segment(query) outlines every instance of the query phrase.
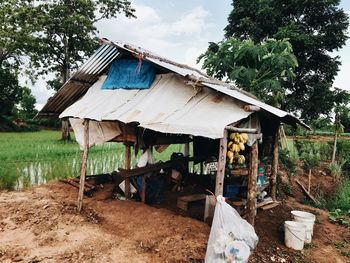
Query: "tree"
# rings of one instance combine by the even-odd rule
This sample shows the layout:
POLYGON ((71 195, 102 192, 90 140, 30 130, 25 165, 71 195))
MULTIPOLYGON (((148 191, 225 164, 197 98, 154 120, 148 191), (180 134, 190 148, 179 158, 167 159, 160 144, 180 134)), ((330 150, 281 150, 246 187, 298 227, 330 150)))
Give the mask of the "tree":
POLYGON ((338 7, 340 0, 248 0, 233 0, 233 9, 228 18, 229 23, 225 29, 225 38, 235 37, 242 39, 252 39, 256 44, 268 38, 284 39, 288 38, 292 45, 300 67, 296 68, 296 78, 287 80, 283 85, 287 92, 285 103, 281 106, 285 109, 300 113, 301 117, 310 120, 322 114, 329 115, 336 104, 341 102, 346 97, 345 92, 337 89, 332 91, 332 85, 340 64, 339 57, 332 57, 329 53, 342 47, 347 39, 346 31, 349 23, 347 14, 338 7))
POLYGON ((335 163, 336 152, 337 148, 337 143, 338 135, 344 133, 344 127, 341 122, 340 119, 340 109, 337 107, 336 106, 335 113, 335 118, 333 127, 334 131, 334 141, 333 150, 332 159, 331 163, 335 163))
POLYGON ((18 108, 19 116, 22 118, 26 119, 30 119, 34 118, 37 113, 37 111, 35 108, 36 100, 34 96, 32 95, 31 90, 31 89, 27 87, 23 87, 22 90, 22 97, 17 108, 18 108))
POLYGON ((1 66, 0 69, 0 115, 5 116, 11 116, 13 108, 14 108, 15 104, 19 102, 21 100, 22 94, 22 88, 19 86, 17 73, 18 72, 11 70, 7 67, 1 66))
MULTIPOLYGON (((97 43, 96 35, 97 31, 94 23, 101 19, 106 18, 115 17, 119 14, 123 13, 126 17, 134 17, 134 11, 129 0, 103 0, 97 1, 89 0, 85 1, 77 0, 53 0, 49 1, 36 1, 38 4, 35 10, 36 14, 35 25, 36 31, 36 44, 33 48, 31 54, 31 62, 34 67, 39 69, 38 74, 54 73, 56 78, 48 83, 50 87, 56 90, 64 84, 69 78, 71 70, 77 68, 80 63, 95 50, 97 43)), ((66 140, 70 138, 68 122, 64 119, 62 122, 62 139, 66 140)))
POLYGON ((235 82, 241 88, 254 94, 262 100, 275 106, 280 106, 286 94, 281 84, 284 80, 295 78, 294 71, 298 64, 290 43, 286 40, 279 40, 269 39, 259 44, 255 44, 250 40, 239 40, 234 38, 230 38, 217 44, 211 43, 207 51, 198 58, 203 61, 203 68, 205 68, 208 74, 220 79, 228 79, 235 82))
POLYGON ((51 88, 58 89, 62 84, 68 80, 71 70, 77 68, 80 63, 96 49, 98 42, 96 37, 97 31, 94 23, 101 19, 106 18, 115 17, 122 12, 128 17, 133 17, 134 10, 128 0, 110 0, 94 1, 90 0, 86 1, 76 0, 52 0, 50 1, 37 1, 39 4, 36 9, 36 18, 35 22, 36 34, 36 44, 33 48, 31 54, 31 61, 33 66, 38 69, 40 74, 54 73, 57 78, 53 81, 49 82, 51 88))
POLYGON ((33 44, 34 36, 32 36, 34 19, 32 1, 28 0, 9 0, 0 2, 0 66, 3 66, 4 63, 10 64, 15 67, 19 65, 20 59, 28 50, 29 47, 33 44))

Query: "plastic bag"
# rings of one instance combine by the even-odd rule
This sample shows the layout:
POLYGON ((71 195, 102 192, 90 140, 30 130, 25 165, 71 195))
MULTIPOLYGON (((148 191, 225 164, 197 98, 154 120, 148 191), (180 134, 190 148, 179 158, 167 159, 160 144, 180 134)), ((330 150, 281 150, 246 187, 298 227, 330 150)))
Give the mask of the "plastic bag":
POLYGON ((258 238, 252 225, 242 218, 235 209, 225 202, 225 200, 222 196, 218 196, 212 225, 207 247, 205 261, 207 263, 220 263, 235 262, 239 263, 247 262, 251 251, 255 248, 258 242, 258 238), (235 247, 240 246, 240 249, 235 249, 235 247), (236 257, 231 255, 237 255, 236 257))

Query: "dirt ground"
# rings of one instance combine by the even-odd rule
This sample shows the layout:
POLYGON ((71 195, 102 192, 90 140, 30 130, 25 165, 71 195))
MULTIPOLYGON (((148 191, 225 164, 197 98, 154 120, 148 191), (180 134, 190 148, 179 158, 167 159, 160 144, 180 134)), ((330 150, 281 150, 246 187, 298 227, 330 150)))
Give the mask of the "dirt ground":
MULTIPOLYGON (((201 221, 182 216, 168 210, 156 208, 133 201, 121 201, 111 199, 111 187, 106 185, 103 189, 99 189, 93 197, 84 199, 84 209, 81 215, 77 214, 75 208, 77 196, 77 189, 62 183, 53 183, 21 192, 0 192, 0 262, 157 262, 203 262, 210 227, 201 221)), ((320 263, 327 262, 350 262, 348 257, 342 256, 350 241, 350 233, 349 229, 329 223, 327 214, 322 211, 302 205, 293 198, 289 198, 284 204, 270 210, 258 211, 256 229, 260 240, 257 248, 249 262, 315 262, 320 263), (317 214, 313 243, 301 252, 297 252, 286 248, 283 243, 283 221, 290 219, 290 212, 294 209, 302 209, 317 214)))

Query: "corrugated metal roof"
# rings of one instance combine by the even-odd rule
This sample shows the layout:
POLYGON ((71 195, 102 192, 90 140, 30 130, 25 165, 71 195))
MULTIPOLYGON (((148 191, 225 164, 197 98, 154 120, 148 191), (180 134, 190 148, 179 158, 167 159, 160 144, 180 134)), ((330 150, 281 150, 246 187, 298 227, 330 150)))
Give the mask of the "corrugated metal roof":
POLYGON ((254 98, 254 96, 233 86, 210 77, 204 73, 192 67, 169 60, 144 49, 128 44, 116 42, 115 43, 104 40, 100 47, 84 64, 58 92, 48 102, 40 112, 38 116, 53 115, 57 116, 64 110, 86 93, 88 89, 93 83, 97 81, 98 77, 118 55, 123 50, 131 53, 136 56, 154 63, 159 66, 169 71, 174 72, 186 78, 191 77, 199 80, 198 82, 207 87, 249 104, 258 106, 262 109, 280 118, 287 120, 287 122, 296 122, 306 127, 308 127, 296 117, 280 109, 273 107, 254 98))
POLYGON ((179 134, 186 134, 211 138, 221 138, 226 126, 248 117, 251 113, 243 110, 244 103, 242 103, 229 96, 219 93, 212 89, 205 87, 197 88, 187 84, 184 78, 175 73, 170 73, 166 74, 158 74, 150 89, 126 89, 104 90, 101 88, 106 76, 101 76, 99 80, 95 83, 84 97, 66 109, 60 116, 61 118, 70 117, 100 121, 120 121, 124 123, 138 123, 140 127, 146 128, 164 133, 179 134))
POLYGON ((102 44, 95 52, 73 75, 57 92, 52 98, 50 98, 46 104, 39 113, 38 116, 57 116, 61 113, 68 107, 84 95, 92 84, 96 82, 101 73, 105 70, 114 59, 118 56, 119 52, 117 48, 108 44, 102 44))

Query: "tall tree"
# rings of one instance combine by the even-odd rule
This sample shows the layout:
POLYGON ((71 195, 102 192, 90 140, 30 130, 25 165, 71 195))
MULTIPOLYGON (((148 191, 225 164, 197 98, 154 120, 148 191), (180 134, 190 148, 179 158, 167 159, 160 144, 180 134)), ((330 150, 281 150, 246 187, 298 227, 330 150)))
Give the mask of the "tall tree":
POLYGON ((6 62, 6 66, 12 65, 13 67, 18 66, 21 57, 27 52, 29 47, 33 44, 34 38, 32 34, 33 30, 33 22, 34 18, 32 1, 28 0, 8 0, 6 1, 0 1, 0 67, 6 62))
POLYGON ((0 68, 0 116, 11 116, 13 108, 14 108, 15 104, 19 102, 21 100, 22 94, 22 89, 18 82, 18 78, 17 73, 16 71, 12 70, 8 67, 4 67, 3 64, 0 68))
MULTIPOLYGON (((134 11, 129 0, 101 0, 97 1, 89 0, 53 0, 49 1, 39 1, 36 10, 37 13, 35 23, 37 31, 36 36, 36 44, 31 53, 31 61, 35 68, 40 69, 39 74, 55 73, 56 78, 52 81, 48 82, 51 88, 58 89, 68 80, 71 70, 76 68, 83 60, 93 52, 97 45, 97 40, 96 38, 97 30, 94 23, 101 19, 115 17, 119 14, 123 14, 127 17, 134 17, 134 11)), ((69 139, 69 131, 67 121, 63 121, 63 125, 62 140, 69 139)))
POLYGON ((332 85, 340 64, 339 57, 332 57, 329 53, 342 47, 347 39, 346 31, 349 23, 347 14, 339 6, 339 0, 233 0, 233 9, 228 18, 228 24, 225 30, 226 39, 233 36, 242 39, 252 39, 256 44, 268 38, 284 39, 288 38, 292 44, 294 52, 298 60, 299 66, 296 70, 296 79, 286 81, 283 85, 288 92, 283 108, 300 113, 302 118, 312 119, 321 114, 329 115, 337 102, 341 102, 345 97, 345 92, 340 90, 333 90, 332 85))
POLYGON ((228 79, 235 82, 241 88, 254 94, 262 100, 274 106, 280 106, 284 99, 286 94, 281 84, 284 80, 295 78, 294 71, 298 64, 290 43, 286 40, 279 40, 269 39, 261 43, 257 44, 250 40, 239 40, 234 38, 230 38, 217 44, 211 43, 207 51, 198 58, 203 61, 203 68, 205 68, 208 74, 220 79, 228 79))

